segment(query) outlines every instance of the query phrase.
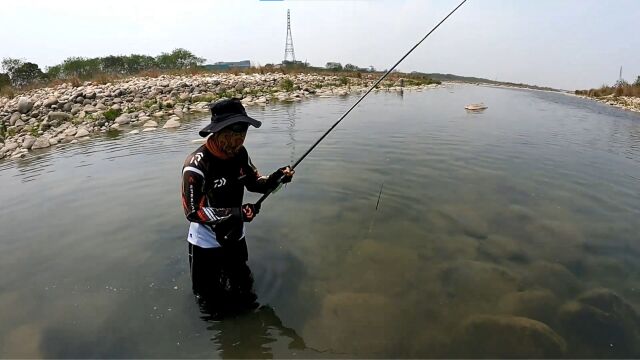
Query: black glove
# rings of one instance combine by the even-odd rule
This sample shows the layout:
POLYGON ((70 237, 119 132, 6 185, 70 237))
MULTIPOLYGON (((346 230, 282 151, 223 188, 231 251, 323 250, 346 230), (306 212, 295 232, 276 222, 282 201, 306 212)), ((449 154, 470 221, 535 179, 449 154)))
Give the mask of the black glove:
POLYGON ((286 166, 280 168, 271 174, 268 179, 269 186, 272 190, 273 189, 277 188, 280 183, 286 183, 284 184, 291 182, 292 178, 292 175, 286 176, 285 175, 284 170, 288 168, 290 166, 286 166))
POLYGON ((254 204, 248 203, 241 206, 241 215, 244 222, 251 222, 259 212, 260 210, 260 204, 254 204), (247 212, 248 210, 251 214, 250 218, 249 216, 248 218, 246 212, 247 212))

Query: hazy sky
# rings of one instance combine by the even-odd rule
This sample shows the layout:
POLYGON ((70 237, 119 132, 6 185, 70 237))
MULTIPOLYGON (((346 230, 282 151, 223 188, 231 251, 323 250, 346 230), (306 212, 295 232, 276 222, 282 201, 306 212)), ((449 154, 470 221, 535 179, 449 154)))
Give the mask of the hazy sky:
MULTIPOLYGON (((184 0, 180 1, 148 0, 73 1, 69 0, 8 0, 0 3, 0 58, 11 57, 23 58, 45 67, 57 64, 71 56, 91 57, 134 53, 155 55, 181 46, 211 62, 248 59, 259 64, 280 62, 284 56, 286 29, 286 10, 290 9, 296 59, 322 66, 330 61, 387 69, 444 16, 458 4, 460 0, 376 0, 366 1, 296 0, 274 1, 244 0, 184 0)), ((621 65, 624 78, 632 82, 640 73, 640 1, 636 0, 467 0, 469 1, 399 66, 399 70, 448 73, 556 87, 565 89, 586 88, 615 83, 621 65)))

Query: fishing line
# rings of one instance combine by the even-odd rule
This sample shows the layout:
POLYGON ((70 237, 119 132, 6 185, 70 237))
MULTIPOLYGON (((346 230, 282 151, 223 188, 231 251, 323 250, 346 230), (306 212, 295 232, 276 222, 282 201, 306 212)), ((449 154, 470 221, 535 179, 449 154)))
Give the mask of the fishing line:
POLYGON ((371 234, 376 217, 378 209, 380 202, 382 191, 384 183, 382 183, 379 193, 378 199, 376 205, 375 211, 371 219, 367 235, 368 237, 371 234))
MULTIPOLYGON (((379 79, 342 115, 310 148, 290 167, 294 170, 300 162, 306 158, 325 137, 349 114, 372 90, 380 83, 414 50, 428 37, 443 23, 464 4, 468 0, 464 0, 456 7, 436 25, 417 43, 403 56, 379 79)), ((271 193, 271 191, 264 194, 256 203, 256 205, 260 205, 271 193)), ((283 175, 278 181, 279 183, 282 179, 283 175)))

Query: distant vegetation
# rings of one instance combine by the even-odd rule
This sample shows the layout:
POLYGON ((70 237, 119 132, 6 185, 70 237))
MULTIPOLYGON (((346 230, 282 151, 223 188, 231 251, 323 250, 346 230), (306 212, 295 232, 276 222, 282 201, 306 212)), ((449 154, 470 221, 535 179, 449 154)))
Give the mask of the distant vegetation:
POLYGON ((602 85, 601 87, 596 89, 582 90, 575 90, 575 94, 596 97, 608 96, 612 95, 616 97, 619 96, 627 96, 640 97, 640 76, 638 76, 635 82, 631 84, 624 80, 620 80, 613 86, 602 85))
POLYGON ((142 74, 146 72, 185 70, 197 68, 205 63, 205 59, 196 56, 187 50, 179 48, 169 53, 163 53, 155 57, 135 54, 93 58, 75 57, 68 58, 60 64, 49 67, 43 72, 38 65, 21 59, 5 58, 1 61, 2 69, 0 76, 0 90, 7 92, 16 89, 24 89, 30 86, 35 87, 42 86, 61 81, 79 82, 81 80, 93 80, 101 82, 107 82, 118 77, 142 74))

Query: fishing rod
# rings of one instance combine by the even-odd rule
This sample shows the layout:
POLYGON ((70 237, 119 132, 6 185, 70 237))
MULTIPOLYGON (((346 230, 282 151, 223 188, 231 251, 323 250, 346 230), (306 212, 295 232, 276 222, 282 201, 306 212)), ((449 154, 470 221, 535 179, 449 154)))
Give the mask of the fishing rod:
MULTIPOLYGON (((468 0, 464 0, 456 7, 435 26, 417 43, 401 58, 380 78, 343 114, 310 148, 292 165, 290 167, 294 170, 300 162, 305 159, 326 136, 363 100, 377 85, 381 82, 415 49, 428 37, 443 23, 468 0)), ((255 204, 259 206, 273 191, 273 189, 263 195, 255 204)), ((278 183, 281 183, 283 176, 278 179, 278 183)))

